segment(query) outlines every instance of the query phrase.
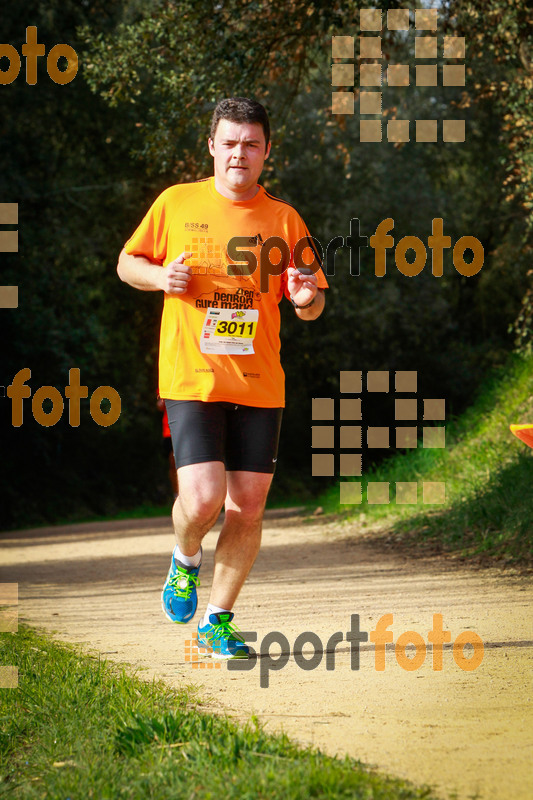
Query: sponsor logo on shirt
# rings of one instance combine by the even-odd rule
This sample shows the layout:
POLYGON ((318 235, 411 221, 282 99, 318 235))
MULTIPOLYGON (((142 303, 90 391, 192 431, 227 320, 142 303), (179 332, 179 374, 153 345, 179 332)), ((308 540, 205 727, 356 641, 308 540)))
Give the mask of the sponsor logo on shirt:
POLYGON ((185 230, 195 230, 204 232, 208 232, 208 223, 190 222, 185 222, 185 230))
MULTIPOLYGON (((238 317, 239 313, 238 309, 249 309, 253 308, 254 300, 254 296, 257 297, 257 293, 252 290, 248 290, 240 288, 235 291, 215 291, 211 293, 211 297, 204 299, 198 298, 195 302, 196 308, 228 308, 235 309, 234 316, 238 317)), ((219 312, 213 312, 213 314, 219 314, 219 312)))

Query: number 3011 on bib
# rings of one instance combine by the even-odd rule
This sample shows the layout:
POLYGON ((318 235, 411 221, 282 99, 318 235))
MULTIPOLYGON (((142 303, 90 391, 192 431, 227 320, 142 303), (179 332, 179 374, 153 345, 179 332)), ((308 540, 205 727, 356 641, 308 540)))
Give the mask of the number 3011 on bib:
POLYGON ((206 354, 229 355, 245 355, 254 354, 253 342, 257 331, 259 313, 258 309, 222 309, 209 307, 206 311, 201 334, 200 345, 201 352, 206 354))

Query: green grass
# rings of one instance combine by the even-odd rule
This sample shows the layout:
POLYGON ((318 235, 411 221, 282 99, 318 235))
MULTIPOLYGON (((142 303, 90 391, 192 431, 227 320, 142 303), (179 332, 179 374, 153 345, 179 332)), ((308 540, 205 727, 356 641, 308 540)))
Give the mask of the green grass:
POLYGON ((314 749, 301 749, 284 735, 268 735, 254 720, 240 728, 227 718, 200 713, 192 688, 175 691, 161 684, 143 682, 119 668, 48 639, 23 626, 17 634, 3 634, 0 638, 0 663, 19 666, 19 689, 0 689, 0 797, 116 800, 120 798, 188 799, 235 798, 241 800, 315 798, 407 799, 432 797, 429 791, 378 774, 352 759, 331 758, 314 749))
POLYGON ((433 506, 422 505, 419 491, 419 505, 369 505, 363 492, 363 503, 359 506, 339 506, 338 486, 330 489, 320 501, 326 512, 362 519, 365 523, 385 527, 392 538, 409 542, 430 542, 439 548, 459 552, 466 556, 483 556, 515 563, 530 563, 533 559, 533 452, 512 435, 509 429, 511 423, 533 422, 533 357, 514 356, 506 367, 496 372, 486 384, 473 404, 461 418, 446 424, 446 449, 425 449, 420 447, 398 453, 363 478, 363 485, 368 480, 390 482, 394 498, 394 482, 402 481, 446 481, 446 504, 433 506))

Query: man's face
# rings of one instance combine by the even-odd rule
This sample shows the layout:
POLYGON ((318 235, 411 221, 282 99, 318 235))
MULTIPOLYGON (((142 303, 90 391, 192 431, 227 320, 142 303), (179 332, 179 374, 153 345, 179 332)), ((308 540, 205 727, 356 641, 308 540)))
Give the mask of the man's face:
POLYGON ((264 162, 270 151, 270 142, 265 149, 265 138, 262 125, 258 123, 237 123, 222 118, 218 124, 214 140, 208 139, 209 150, 214 159, 215 187, 222 194, 230 199, 237 200, 249 200, 257 193, 257 181, 262 171, 264 162))

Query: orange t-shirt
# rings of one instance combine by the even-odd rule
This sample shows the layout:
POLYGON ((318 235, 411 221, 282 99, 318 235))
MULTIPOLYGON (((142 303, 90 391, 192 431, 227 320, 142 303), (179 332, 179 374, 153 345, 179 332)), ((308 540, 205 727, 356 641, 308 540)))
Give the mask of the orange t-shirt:
POLYGON ((295 245, 303 239, 297 250, 297 264, 307 263, 318 275, 318 287, 328 287, 316 251, 303 220, 292 206, 268 194, 262 186, 250 201, 232 201, 215 190, 214 177, 193 183, 171 186, 158 197, 125 247, 127 254, 144 256, 153 262, 165 266, 185 251, 194 255, 185 262, 191 266, 193 275, 184 294, 177 296, 165 295, 161 327, 159 363, 159 391, 162 398, 181 400, 221 401, 258 407, 282 407, 284 403, 284 374, 280 362, 280 315, 278 305, 284 293, 288 296, 286 266, 292 266, 295 245), (228 254, 228 245, 235 236, 242 238, 229 246, 232 257, 228 254), (270 237, 278 237, 279 248, 270 237))

